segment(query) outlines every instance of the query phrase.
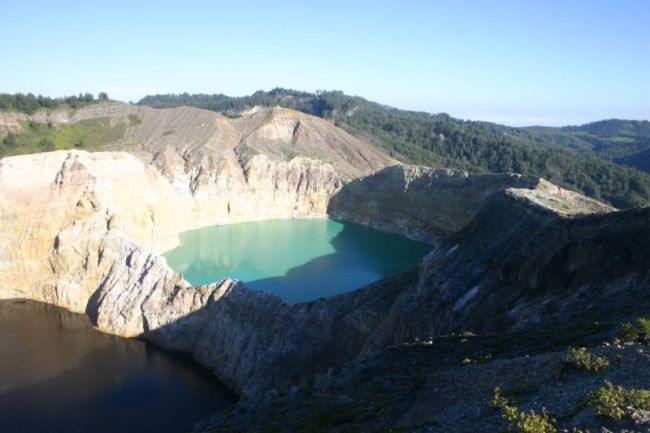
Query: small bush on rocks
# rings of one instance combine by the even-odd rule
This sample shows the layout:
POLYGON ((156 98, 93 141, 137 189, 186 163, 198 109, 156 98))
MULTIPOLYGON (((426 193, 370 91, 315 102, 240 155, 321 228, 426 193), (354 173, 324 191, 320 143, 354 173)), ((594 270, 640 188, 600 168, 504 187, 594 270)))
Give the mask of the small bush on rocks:
POLYGON ((555 420, 551 418, 544 408, 541 414, 539 414, 532 410, 527 412, 519 411, 516 407, 507 405, 503 407, 503 416, 505 420, 509 422, 509 431, 515 433, 557 433, 557 429, 555 427, 555 420))
POLYGON ((578 369, 596 372, 600 371, 609 367, 610 364, 607 358, 590 353, 586 348, 570 348, 567 355, 564 360, 566 366, 574 369, 578 369))
POLYGON ((540 415, 533 410, 526 412, 518 410, 516 406, 512 405, 510 399, 505 396, 501 388, 495 387, 492 400, 489 402, 489 406, 495 409, 501 409, 503 418, 509 423, 507 432, 516 433, 557 433, 555 426, 555 420, 551 418, 544 408, 540 415))
POLYGON ((605 381, 604 385, 590 395, 589 400, 589 404, 595 408, 597 414, 606 417, 616 420, 620 420, 630 409, 650 410, 650 390, 631 389, 627 389, 619 385, 615 385, 609 381, 605 381))
POLYGON ((500 409, 506 405, 510 404, 510 400, 504 395, 502 390, 499 386, 493 389, 493 397, 491 401, 490 399, 489 406, 493 409, 500 409))
POLYGON ((645 333, 646 335, 650 335, 650 319, 649 319, 640 316, 637 320, 637 327, 628 322, 622 324, 619 328, 618 336, 622 341, 627 342, 635 341, 639 333, 645 333))

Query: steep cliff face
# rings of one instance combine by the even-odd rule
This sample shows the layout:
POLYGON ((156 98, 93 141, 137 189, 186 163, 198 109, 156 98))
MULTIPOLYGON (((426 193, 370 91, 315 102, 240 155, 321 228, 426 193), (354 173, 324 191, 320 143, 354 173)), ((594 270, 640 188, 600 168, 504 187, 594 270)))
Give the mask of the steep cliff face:
POLYGON ((170 199, 170 189, 164 179, 146 168, 140 161, 129 155, 121 153, 99 155, 80 152, 56 152, 30 156, 7 158, 0 161, 0 240, 1 297, 23 297, 50 302, 78 311, 84 311, 87 298, 97 287, 97 281, 86 275, 86 263, 97 262, 103 234, 110 230, 119 230, 123 236, 148 246, 173 242, 173 238, 159 236, 152 223, 158 211, 161 226, 174 225, 169 212, 160 212, 174 203, 170 199))
POLYGON ((509 188, 518 188, 528 192, 529 198, 554 209, 562 215, 571 215, 613 211, 611 207, 573 192, 561 188, 535 176, 524 176, 512 173, 490 174, 473 174, 466 171, 447 169, 434 169, 416 166, 398 165, 388 167, 373 174, 347 183, 330 201, 328 213, 336 218, 360 223, 433 243, 461 230, 472 220, 483 206, 496 194, 509 188))
POLYGON ((158 254, 177 244, 179 232, 207 225, 240 222, 254 219, 323 216, 330 196, 341 186, 341 177, 330 165, 304 158, 295 158, 289 161, 270 161, 259 155, 228 169, 215 168, 215 180, 204 187, 181 175, 171 182, 154 167, 127 153, 88 153, 80 151, 60 152, 6 158, 0 161, 0 258, 2 297, 23 297, 50 302, 78 311, 84 311, 89 297, 95 290, 107 268, 100 266, 93 270, 87 264, 101 261, 101 257, 108 249, 102 236, 109 232, 119 233, 123 240, 133 242, 158 254))
POLYGON ((575 217, 569 217, 530 199, 531 191, 512 189, 495 196, 466 228, 443 242, 421 262, 419 276, 419 282, 401 293, 384 324, 373 337, 372 347, 380 347, 415 338, 421 339, 461 331, 492 332, 553 323, 586 320, 615 320, 648 307, 649 271, 650 208, 575 217))
MULTIPOLYGON (((486 208, 464 236, 476 240, 488 230, 478 228, 477 224, 488 224, 502 234, 503 246, 499 251, 492 250, 490 259, 483 253, 482 261, 487 265, 492 260, 497 260, 498 266, 491 268, 484 265, 488 273, 484 277, 485 291, 473 301, 483 304, 489 310, 494 308, 497 298, 500 310, 491 320, 502 321, 502 326, 519 327, 550 320, 569 321, 580 317, 606 315, 610 320, 618 315, 643 309, 642 303, 629 303, 629 299, 641 295, 640 301, 646 298, 650 257, 650 250, 647 246, 650 239, 650 208, 631 210, 572 219, 553 216, 542 219, 530 209, 517 211, 520 217, 516 222, 511 216, 509 228, 503 210, 499 213, 495 208, 506 206, 512 211, 524 206, 516 191, 503 198, 505 204, 495 203, 492 209, 486 208), (527 226, 531 227, 530 232, 519 231, 527 226)), ((474 324, 480 316, 467 303, 462 314, 475 316, 474 324)), ((475 326, 488 328, 492 325, 487 321, 475 326)), ((465 249, 478 246, 470 244, 465 249)))

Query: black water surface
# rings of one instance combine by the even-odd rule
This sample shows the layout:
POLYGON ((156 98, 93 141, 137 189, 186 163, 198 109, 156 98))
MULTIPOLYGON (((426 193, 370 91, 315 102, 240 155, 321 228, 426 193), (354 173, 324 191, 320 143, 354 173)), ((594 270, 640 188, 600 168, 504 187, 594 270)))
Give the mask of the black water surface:
POLYGON ((217 381, 211 373, 191 360, 189 356, 161 350, 139 340, 127 339, 103 334, 93 329, 88 317, 37 302, 9 300, 0 302, 0 432, 159 432, 180 432, 201 418, 233 404, 237 398, 217 381))

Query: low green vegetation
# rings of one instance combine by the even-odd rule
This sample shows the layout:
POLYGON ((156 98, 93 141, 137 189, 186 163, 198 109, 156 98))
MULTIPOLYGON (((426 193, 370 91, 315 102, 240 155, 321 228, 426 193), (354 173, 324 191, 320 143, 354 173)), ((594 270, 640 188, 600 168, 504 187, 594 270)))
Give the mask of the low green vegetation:
POLYGON ((646 336, 650 336, 650 318, 638 317, 636 326, 628 322, 622 324, 619 329, 618 336, 622 341, 627 342, 635 341, 638 338, 639 334, 645 334, 646 336))
POLYGON ((556 433, 555 422, 544 409, 540 415, 532 409, 527 412, 519 411, 515 406, 504 406, 503 411, 503 417, 509 424, 508 431, 516 433, 556 433))
POLYGON ((0 111, 14 111, 31 114, 39 110, 46 110, 66 108, 76 109, 88 105, 109 100, 108 95, 104 92, 99 92, 97 99, 91 93, 80 94, 77 96, 67 96, 59 98, 55 98, 45 97, 41 95, 36 96, 30 93, 24 94, 20 93, 16 94, 0 94, 0 111))
POLYGON ((505 406, 510 404, 510 398, 508 398, 504 392, 501 387, 496 387, 493 391, 493 397, 491 401, 490 399, 489 406, 493 409, 500 409, 505 406))
POLYGON ((610 161, 609 156, 589 150, 603 146, 571 146, 567 143, 578 134, 589 134, 622 147, 630 140, 631 134, 644 143, 634 146, 639 151, 645 150, 647 124, 642 123, 633 127, 629 125, 584 125, 585 131, 568 128, 513 128, 486 122, 464 121, 445 114, 433 114, 400 110, 334 91, 310 93, 284 89, 275 89, 269 92, 259 91, 248 97, 236 98, 220 95, 153 95, 144 98, 138 103, 155 107, 194 106, 237 116, 242 110, 255 106, 281 106, 301 111, 327 119, 354 134, 375 143, 397 158, 409 163, 465 169, 477 172, 512 172, 542 176, 550 181, 622 208, 650 205, 650 175, 610 161), (624 132, 627 138, 621 141, 620 136, 624 132))
POLYGON ((544 408, 540 414, 531 409, 527 412, 521 411, 513 405, 512 401, 502 389, 498 387, 494 389, 493 397, 489 404, 494 409, 500 409, 503 417, 508 423, 507 431, 514 433, 556 433, 555 420, 551 418, 544 408))
POLYGON ((615 385, 609 381, 605 381, 604 385, 594 392, 589 396, 588 403, 594 407, 598 415, 616 420, 620 420, 624 416, 632 409, 650 410, 650 390, 638 389, 627 389, 619 385, 615 385))
POLYGON ((127 117, 131 126, 134 126, 139 124, 142 123, 142 119, 138 116, 135 114, 132 113, 127 116, 127 117))
POLYGON ((462 363, 465 364, 469 364, 485 362, 489 361, 493 358, 493 354, 489 352, 487 353, 477 353, 463 359, 462 363))
POLYGON ((591 371, 592 372, 597 372, 602 370, 608 368, 610 364, 607 358, 590 353, 586 348, 583 347, 579 348, 570 348, 564 360, 565 365, 571 369, 591 371))
POLYGON ((28 121, 21 122, 22 129, 18 132, 9 132, 0 143, 0 157, 23 154, 76 148, 90 150, 100 148, 104 145, 117 141, 123 136, 127 125, 123 123, 112 125, 110 120, 106 118, 84 120, 74 123, 66 123, 57 125, 28 121))
POLYGON ((530 395, 539 391, 539 385, 534 383, 523 383, 521 384, 517 384, 505 387, 496 387, 493 391, 493 397, 489 404, 492 409, 499 409, 506 405, 515 405, 519 399, 528 395, 530 395))

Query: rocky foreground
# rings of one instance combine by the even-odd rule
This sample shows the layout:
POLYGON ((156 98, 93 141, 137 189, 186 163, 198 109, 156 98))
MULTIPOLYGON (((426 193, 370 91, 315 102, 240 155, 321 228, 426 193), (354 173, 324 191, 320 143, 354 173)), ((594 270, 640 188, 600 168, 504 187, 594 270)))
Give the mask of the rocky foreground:
MULTIPOLYGON (((247 424, 287 431, 310 425, 307 418, 283 424, 274 405, 286 405, 294 413, 310 413, 309 404, 321 405, 321 398, 339 402, 346 413, 360 400, 353 391, 366 365, 377 366, 359 386, 379 386, 393 396, 387 401, 379 391, 362 419, 354 418, 318 429, 370 429, 393 425, 421 431, 496 431, 500 414, 483 430, 475 426, 486 414, 459 406, 448 387, 465 387, 477 402, 485 391, 510 380, 508 361, 480 358, 465 365, 445 361, 449 334, 470 333, 482 345, 492 345, 489 335, 512 335, 524 339, 541 329, 557 329, 558 334, 544 335, 557 346, 531 345, 503 354, 522 369, 543 373, 561 354, 562 344, 595 343, 591 337, 611 338, 615 324, 647 312, 650 284, 650 208, 620 211, 532 176, 509 174, 471 174, 463 171, 398 165, 383 152, 321 120, 282 109, 262 110, 234 120, 192 108, 157 110, 123 104, 92 108, 73 114, 51 114, 52 122, 72 121, 102 115, 117 123, 137 114, 122 140, 103 152, 62 151, 0 159, 0 298, 30 298, 88 314, 99 330, 129 337, 143 337, 167 348, 192 353, 195 359, 212 370, 225 384, 247 398, 239 407, 196 428, 248 431, 247 424), (347 294, 302 304, 289 304, 270 294, 252 291, 232 279, 195 288, 167 266, 160 254, 177 243, 179 232, 208 225, 239 222, 253 219, 326 216, 373 226, 430 242, 433 250, 413 272, 389 278, 347 294), (560 339, 562 332, 595 323, 610 322, 609 334, 583 332, 572 341, 560 339), (545 347, 549 353, 535 363, 526 355, 545 347)), ((21 124, 5 116, 5 127, 19 129, 21 124)), ((521 403, 533 407, 552 404, 533 399, 521 403)), ((644 356, 636 356, 633 365, 643 367, 644 356)), ((550 372, 540 383, 556 379, 550 372)))

